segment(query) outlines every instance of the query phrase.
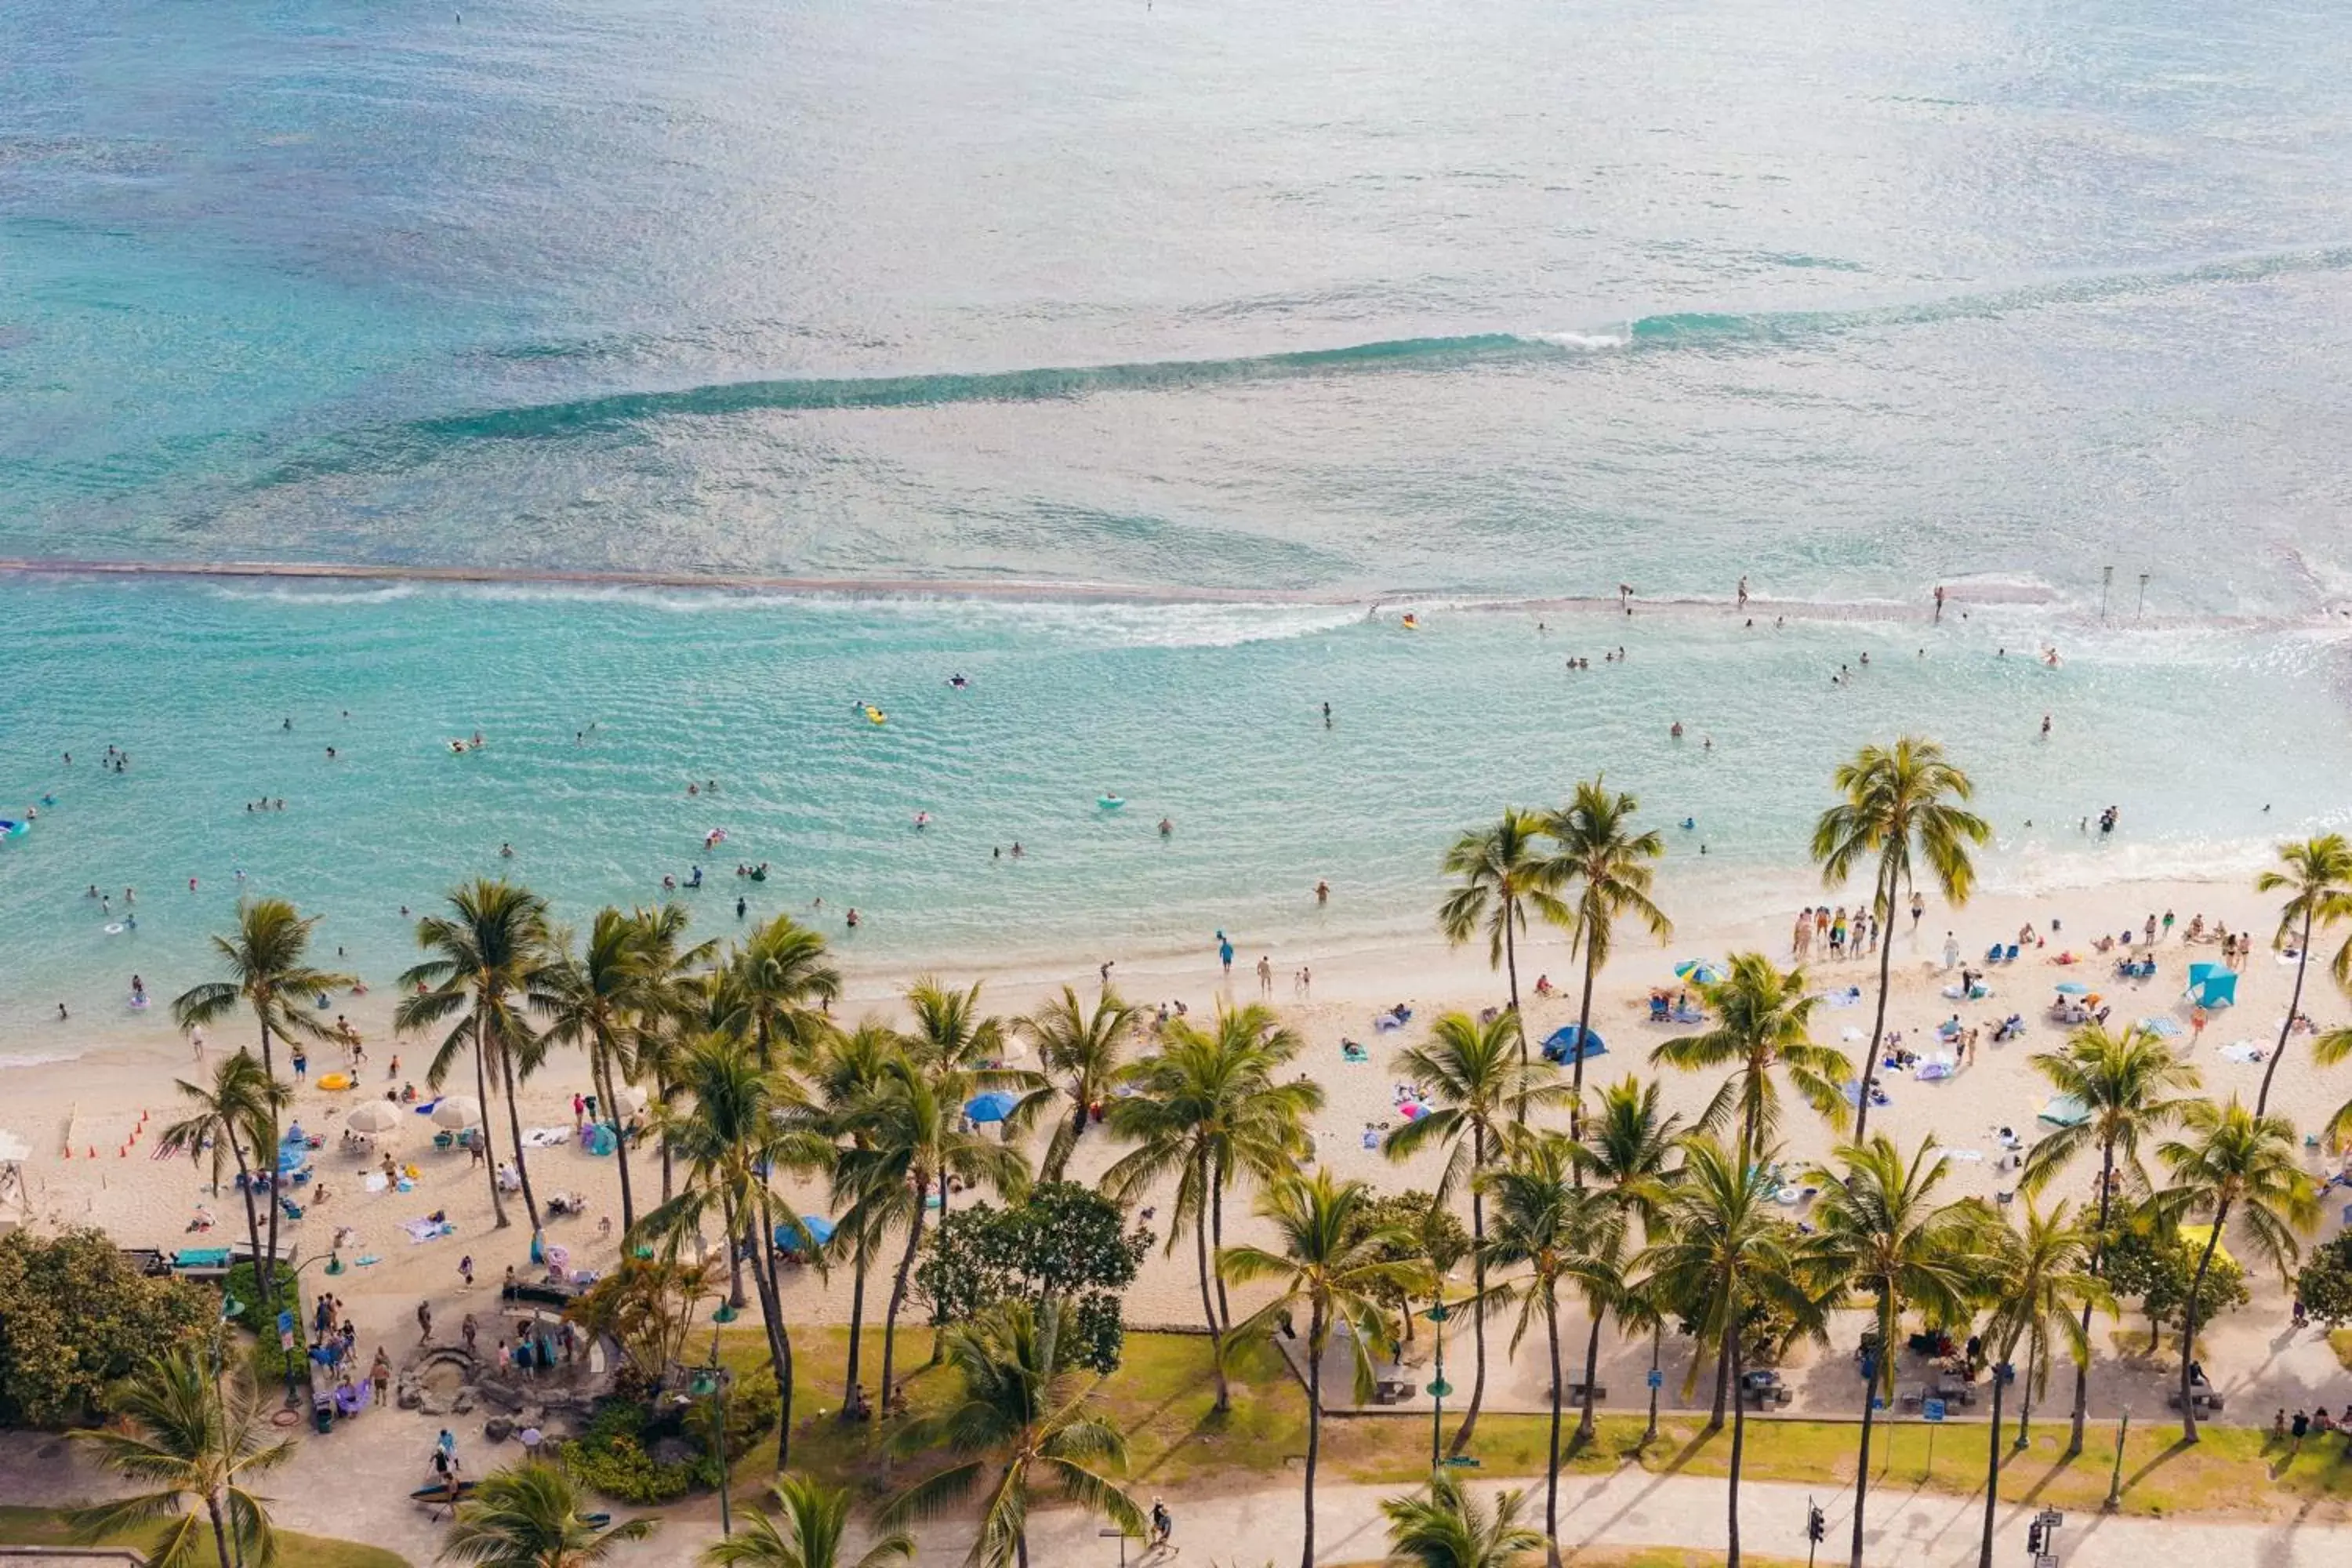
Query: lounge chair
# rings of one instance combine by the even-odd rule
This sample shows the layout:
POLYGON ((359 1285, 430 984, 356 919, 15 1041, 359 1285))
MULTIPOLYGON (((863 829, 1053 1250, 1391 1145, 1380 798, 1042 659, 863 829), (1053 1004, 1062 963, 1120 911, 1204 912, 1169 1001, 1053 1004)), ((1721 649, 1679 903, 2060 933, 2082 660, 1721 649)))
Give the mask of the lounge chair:
POLYGON ((2020 944, 2012 943, 2007 947, 2002 962, 2007 963, 2016 962, 2020 954, 2020 944))

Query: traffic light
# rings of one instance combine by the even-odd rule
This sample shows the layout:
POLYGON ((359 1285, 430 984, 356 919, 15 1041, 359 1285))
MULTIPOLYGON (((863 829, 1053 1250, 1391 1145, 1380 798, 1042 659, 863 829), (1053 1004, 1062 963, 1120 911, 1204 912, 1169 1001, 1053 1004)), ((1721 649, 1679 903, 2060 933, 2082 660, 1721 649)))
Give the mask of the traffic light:
POLYGON ((1810 1506, 1807 1528, 1807 1539, 1812 1542, 1822 1542, 1825 1538, 1825 1517, 1822 1510, 1817 1506, 1810 1506))

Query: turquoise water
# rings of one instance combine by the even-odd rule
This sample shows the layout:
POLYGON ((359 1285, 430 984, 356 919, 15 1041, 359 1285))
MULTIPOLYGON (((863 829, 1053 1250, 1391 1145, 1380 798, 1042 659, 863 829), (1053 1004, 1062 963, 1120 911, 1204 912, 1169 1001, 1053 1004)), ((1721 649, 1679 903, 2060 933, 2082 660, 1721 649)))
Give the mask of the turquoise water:
POLYGON ((1863 740, 1924 726, 1976 771, 2001 838, 1996 881, 2243 867, 2268 833, 2345 816, 2344 647, 2312 635, 2228 631, 2087 634, 2050 670, 1985 615, 1939 629, 1856 622, 1745 629, 1731 616, 1555 615, 1435 609, 1417 634, 1348 607, 1034 604, 443 587, 263 591, 155 583, 33 585, 14 593, 0 687, 42 698, 12 729, 0 800, 55 795, 28 836, 0 846, 8 1024, 30 1025, 62 998, 104 1015, 140 971, 160 990, 185 983, 241 887, 296 897, 378 982, 413 956, 400 905, 425 906, 458 878, 499 871, 528 879, 577 920, 604 901, 651 901, 700 862, 710 885, 683 899, 705 931, 731 930, 739 893, 753 916, 795 909, 837 936, 858 965, 1040 961, 1063 973, 1108 957, 1207 947, 1213 930, 1295 953, 1398 931, 1429 933, 1442 845, 1507 801, 1543 805, 1601 767, 1667 829, 1685 910, 1724 878, 1796 862, 1833 763, 1863 740), (138 929, 111 934, 84 889, 136 887, 138 929), (2124 809, 2117 839, 2082 837, 2076 823, 2111 803, 2124 809), (110 743, 131 753, 122 775, 93 765, 110 743), (772 864, 764 885, 732 877, 738 860, 772 864), (453 756, 446 742, 480 731, 484 750, 453 756))
MULTIPOLYGON (((913 5, 512 0, 465 8, 18 0, 0 8, 0 556, 1046 584, 1034 602, 171 583, 0 577, 0 810, 55 793, 33 835, 0 847, 0 1026, 185 973, 246 877, 326 911, 334 940, 373 968, 400 957, 399 905, 504 861, 573 909, 656 894, 714 826, 778 869, 757 908, 857 903, 861 962, 1125 952, 1199 942, 1211 929, 1343 939, 1425 922, 1435 847, 1458 826, 1603 767, 1677 821, 1677 873, 1787 871, 1834 757, 1899 727, 1941 734, 1984 780, 2013 882, 2243 863, 2265 833, 2346 815, 2346 668, 2325 628, 2352 599, 2339 431, 2352 395, 2352 16, 2332 7, 1964 3, 1860 11, 1780 0, 1505 0, 1467 13, 1387 0, 1308 14, 1225 0, 913 5), (1725 595, 1744 573, 1759 594, 1844 616, 1751 636, 1715 616, 1572 616, 1540 644, 1526 614, 1444 608, 1492 597, 1725 595), (1270 595, 1250 605, 1057 601, 1054 583, 1270 595), (1930 633, 1887 618, 1942 581, 1966 588, 1973 618, 1930 633), (1366 603, 1418 590, 1438 605, 1417 637, 1362 623, 1366 603), (79 891, 137 885, 141 929, 108 937, 79 891), (1634 657, 1570 679, 1559 660, 1608 637, 1634 657), (2086 845, 2064 826, 2114 802, 2126 833, 2086 845), (1874 673, 1832 693, 1827 673, 1869 647, 1874 673), (2050 640, 2061 670, 1994 657, 2050 640), (135 757, 121 778, 89 766, 110 741, 135 757), (1717 748, 1665 745, 1676 715, 1717 748)), ((725 875, 699 900, 722 930, 738 884, 725 875)))

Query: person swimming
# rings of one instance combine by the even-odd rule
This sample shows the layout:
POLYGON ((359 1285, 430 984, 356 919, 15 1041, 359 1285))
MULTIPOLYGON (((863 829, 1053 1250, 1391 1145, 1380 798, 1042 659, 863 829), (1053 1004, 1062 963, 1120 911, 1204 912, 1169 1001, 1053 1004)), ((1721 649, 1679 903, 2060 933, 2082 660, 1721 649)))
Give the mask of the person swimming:
POLYGON ((960 671, 951 676, 948 682, 951 689, 961 690, 967 689, 969 683, 965 676, 960 671))
POLYGON ((1171 837, 1172 833, 1172 820, 1165 816, 1158 823, 1158 833, 1164 838, 1171 837))
POLYGON ((932 819, 929 812, 919 810, 914 814, 912 821, 915 828, 920 830, 928 826, 932 819))

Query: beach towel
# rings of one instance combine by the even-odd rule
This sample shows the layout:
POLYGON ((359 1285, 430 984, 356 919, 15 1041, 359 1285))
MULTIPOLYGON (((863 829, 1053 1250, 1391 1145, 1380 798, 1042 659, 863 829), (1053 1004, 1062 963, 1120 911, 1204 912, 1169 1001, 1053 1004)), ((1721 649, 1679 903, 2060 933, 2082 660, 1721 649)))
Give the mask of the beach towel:
POLYGON ((1914 1073, 1914 1078, 1919 1081, 1939 1081, 1955 1076, 1958 1070, 1955 1064, 1943 1060, 1930 1060, 1922 1063, 1914 1073))
POLYGON ((1981 1163, 1984 1157, 1981 1151, 1971 1149, 1946 1149, 1938 1152, 1943 1158, 1955 1162, 1970 1163, 1981 1163))
POLYGON ((542 1148, 561 1146, 572 1141, 573 1134, 568 1127, 541 1127, 526 1130, 521 1139, 525 1147, 542 1148))
POLYGON ((363 1180, 364 1190, 372 1194, 380 1194, 387 1190, 391 1184, 380 1172, 367 1173, 363 1180))
POLYGON ((437 1097, 415 1105, 414 1110, 416 1114, 429 1116, 441 1101, 437 1097))
POLYGON ((381 1261, 379 1257, 373 1255, 365 1255, 354 1260, 354 1267, 367 1267, 375 1265, 381 1261))
POLYGON ((2139 1021, 2140 1027, 2160 1037, 2176 1037, 2183 1032, 2182 1027, 2176 1020, 2166 1016, 2158 1016, 2144 1018, 2139 1021))
POLYGON ((410 1237, 413 1244, 423 1244, 454 1233, 456 1227, 453 1223, 443 1221, 436 1222, 428 1218, 420 1218, 404 1222, 402 1227, 410 1237))
POLYGON ((2230 1061, 2250 1064, 2264 1061, 2265 1053, 2262 1047, 2250 1041, 2241 1040, 2221 1047, 2220 1056, 2230 1061))
POLYGON ((1866 1037, 1864 1030, 1858 1026, 1849 1026, 1841 1029, 1841 1038, 1847 1042, 1861 1042, 1866 1037))
POLYGON ((1858 987, 1849 987, 1839 990, 1820 994, 1820 1000, 1829 1006, 1834 1008, 1843 1008, 1858 1005, 1861 999, 1861 994, 1858 987))

